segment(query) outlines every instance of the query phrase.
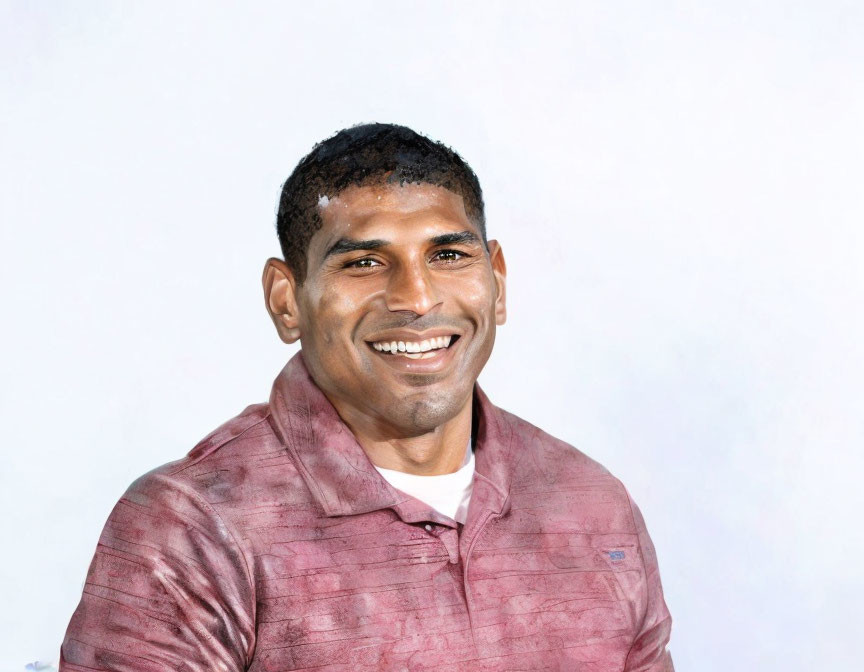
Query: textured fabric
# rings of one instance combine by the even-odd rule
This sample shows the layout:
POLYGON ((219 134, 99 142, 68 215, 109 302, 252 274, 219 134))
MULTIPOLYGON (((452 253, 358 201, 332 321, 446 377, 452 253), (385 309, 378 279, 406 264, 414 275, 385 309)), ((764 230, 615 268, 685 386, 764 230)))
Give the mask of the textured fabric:
POLYGON ((99 541, 80 603, 71 620, 61 650, 61 670, 281 672, 292 670, 527 670, 669 672, 674 668, 666 648, 672 622, 663 597, 654 549, 641 516, 621 483, 583 453, 495 406, 475 386, 476 442, 473 492, 465 526, 392 487, 377 470, 310 377, 300 354, 291 359, 275 382, 269 403, 253 405, 206 437, 184 458, 156 469, 135 481, 113 509, 99 541))
POLYGON ((474 461, 473 452, 469 440, 461 467, 455 472, 431 476, 413 474, 375 466, 376 470, 395 488, 428 504, 437 511, 462 524, 466 522, 472 487, 474 471, 474 461))

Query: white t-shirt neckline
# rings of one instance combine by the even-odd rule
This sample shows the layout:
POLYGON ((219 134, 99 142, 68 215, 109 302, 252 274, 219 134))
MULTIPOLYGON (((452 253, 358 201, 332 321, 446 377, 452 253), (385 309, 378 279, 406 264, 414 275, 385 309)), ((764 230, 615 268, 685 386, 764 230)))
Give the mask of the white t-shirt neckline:
POLYGON ((475 469, 474 454, 469 440, 463 465, 455 472, 438 475, 420 475, 374 466, 393 487, 426 503, 439 512, 462 524, 466 522, 475 469))

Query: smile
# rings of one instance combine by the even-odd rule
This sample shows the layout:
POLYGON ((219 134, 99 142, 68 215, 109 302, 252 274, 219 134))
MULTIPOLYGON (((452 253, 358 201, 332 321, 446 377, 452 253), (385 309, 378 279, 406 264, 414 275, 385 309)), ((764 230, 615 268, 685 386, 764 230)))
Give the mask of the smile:
POLYGON ((438 335, 431 335, 424 338, 419 334, 414 338, 407 332, 386 334, 389 338, 379 336, 379 340, 365 342, 376 355, 375 358, 388 368, 401 374, 443 374, 453 367, 462 349, 462 334, 442 334, 439 330, 438 335))
POLYGON ((442 350, 446 350, 452 342, 458 339, 458 335, 435 337, 420 341, 380 341, 372 342, 371 345, 376 351, 410 359, 429 359, 435 357, 442 350))

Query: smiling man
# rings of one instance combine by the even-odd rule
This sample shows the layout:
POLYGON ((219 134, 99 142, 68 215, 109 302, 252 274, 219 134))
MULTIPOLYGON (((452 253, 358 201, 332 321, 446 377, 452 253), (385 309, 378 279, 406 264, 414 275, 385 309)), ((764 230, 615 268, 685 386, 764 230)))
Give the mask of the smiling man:
POLYGON ((667 649, 671 620, 663 596, 654 549, 641 516, 621 482, 584 454, 492 404, 475 382, 493 350, 496 327, 505 322, 505 263, 500 245, 486 236, 482 194, 476 176, 455 152, 402 126, 371 124, 344 130, 313 148, 284 184, 276 225, 284 259, 269 258, 262 274, 266 306, 282 340, 302 346, 276 379, 268 403, 253 405, 203 439, 187 456, 138 478, 116 505, 101 536, 80 603, 69 626, 60 656, 62 670, 422 670, 568 670, 666 672, 674 669, 667 649))

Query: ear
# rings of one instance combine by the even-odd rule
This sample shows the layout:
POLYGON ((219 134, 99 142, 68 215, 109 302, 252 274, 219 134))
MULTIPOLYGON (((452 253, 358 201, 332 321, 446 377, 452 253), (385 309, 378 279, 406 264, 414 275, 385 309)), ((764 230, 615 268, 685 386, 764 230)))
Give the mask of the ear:
POLYGON ((278 334, 282 341, 288 344, 296 342, 300 337, 299 315, 297 307, 296 284, 294 275, 284 261, 274 257, 267 260, 263 271, 262 280, 266 307, 276 327, 278 334))
POLYGON ((503 325, 506 321, 506 264, 501 247, 497 240, 488 240, 488 246, 493 274, 495 278, 497 294, 496 293, 495 312, 496 325, 503 325))

